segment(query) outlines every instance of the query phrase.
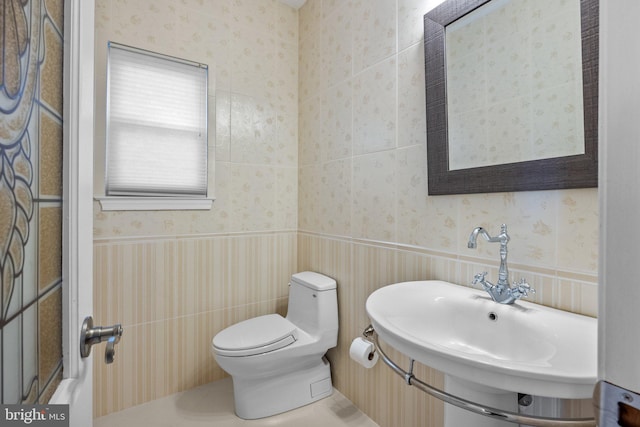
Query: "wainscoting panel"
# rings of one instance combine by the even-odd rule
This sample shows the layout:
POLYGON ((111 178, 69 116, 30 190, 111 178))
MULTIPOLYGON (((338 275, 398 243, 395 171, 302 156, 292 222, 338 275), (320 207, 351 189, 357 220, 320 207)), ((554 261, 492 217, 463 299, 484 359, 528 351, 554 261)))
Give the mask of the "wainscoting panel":
POLYGON ((116 349, 115 362, 109 366, 103 363, 104 346, 94 347, 94 417, 101 416, 222 378, 227 376, 217 365, 210 351, 211 340, 216 333, 232 324, 248 318, 275 312, 286 315, 289 277, 296 272, 296 232, 283 232, 189 237, 99 240, 94 244, 94 317, 99 324, 123 323, 124 334, 116 349))

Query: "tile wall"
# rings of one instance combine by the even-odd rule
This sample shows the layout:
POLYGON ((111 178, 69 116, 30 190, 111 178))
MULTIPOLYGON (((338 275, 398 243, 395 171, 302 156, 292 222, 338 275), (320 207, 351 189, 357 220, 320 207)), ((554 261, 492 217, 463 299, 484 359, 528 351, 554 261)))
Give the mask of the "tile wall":
POLYGON ((94 228, 94 317, 99 324, 123 323, 124 331, 113 365, 105 365, 99 352, 95 355, 94 414, 100 416, 224 377, 210 353, 211 338, 221 329, 243 319, 273 312, 286 313, 289 276, 296 271, 297 237, 297 54, 298 32, 297 11, 274 0, 96 0, 96 88, 97 92, 95 146, 96 195, 101 193, 103 163, 106 51, 108 40, 209 64, 209 156, 211 192, 216 199, 211 211, 103 212, 95 203, 94 228))
MULTIPOLYGON (((477 250, 467 249, 468 236, 474 227, 482 226, 495 235, 503 222, 508 224, 511 238, 509 250, 510 271, 515 278, 525 277, 538 292, 529 299, 535 302, 591 316, 597 315, 598 203, 596 189, 427 197, 423 28, 422 16, 440 1, 406 0, 353 0, 349 1, 309 0, 300 10, 299 199, 298 270, 314 269, 335 277, 339 285, 340 334, 338 347, 330 352, 336 387, 383 427, 441 426, 443 407, 422 393, 409 390, 398 377, 390 378, 390 370, 380 364, 368 371, 349 360, 348 345, 369 323, 364 309, 367 296, 380 286, 404 280, 440 279, 467 286, 475 273, 486 270, 496 278, 500 255, 496 246, 480 240, 477 250)), ((441 374, 422 367, 424 377, 441 385, 441 374)))
POLYGON ((252 317, 276 312, 286 314, 289 278, 296 265, 296 235, 292 232, 232 235, 209 235, 160 238, 102 239, 94 244, 94 318, 105 324, 122 323, 125 334, 116 348, 116 361, 108 366, 103 363, 102 348, 98 348, 94 356, 94 415, 101 416, 222 378, 226 375, 216 364, 210 352, 211 339, 217 332, 234 323, 252 317))

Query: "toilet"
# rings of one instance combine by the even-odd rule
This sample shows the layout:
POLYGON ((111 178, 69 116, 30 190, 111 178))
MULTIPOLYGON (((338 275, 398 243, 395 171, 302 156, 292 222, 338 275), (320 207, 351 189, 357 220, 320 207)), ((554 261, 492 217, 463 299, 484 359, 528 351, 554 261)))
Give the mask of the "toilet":
POLYGON ((336 281, 319 273, 307 271, 291 275, 287 316, 283 317, 277 314, 264 315, 237 323, 219 332, 212 340, 212 352, 219 366, 232 376, 236 414, 242 419, 254 419, 266 417, 294 409, 331 395, 333 391, 329 362, 324 356, 327 350, 337 345, 338 321, 336 281))

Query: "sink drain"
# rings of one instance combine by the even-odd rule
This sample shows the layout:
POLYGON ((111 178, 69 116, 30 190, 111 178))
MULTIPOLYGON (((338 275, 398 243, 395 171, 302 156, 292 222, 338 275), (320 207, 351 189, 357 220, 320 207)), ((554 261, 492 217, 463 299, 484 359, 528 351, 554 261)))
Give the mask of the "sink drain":
POLYGON ((497 321, 498 317, 498 315, 494 312, 490 312, 488 315, 489 320, 493 321, 497 321))

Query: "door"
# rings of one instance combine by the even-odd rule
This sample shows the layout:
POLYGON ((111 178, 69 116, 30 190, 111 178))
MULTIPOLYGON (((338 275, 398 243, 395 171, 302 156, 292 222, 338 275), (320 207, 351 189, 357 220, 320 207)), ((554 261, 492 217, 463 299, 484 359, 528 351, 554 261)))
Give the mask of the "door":
POLYGON ((594 395, 599 412, 600 426, 640 426, 640 342, 638 338, 640 327, 640 286, 638 282, 638 264, 640 260, 640 120, 640 47, 637 24, 640 19, 640 3, 636 0, 600 1, 600 141, 600 212, 601 217, 599 319, 599 385, 594 395))
POLYGON ((95 6, 93 0, 65 0, 64 99, 64 139, 65 143, 64 160, 63 263, 64 290, 63 295, 63 380, 49 403, 56 404, 70 404, 70 427, 86 427, 92 425, 92 357, 80 358, 80 331, 84 318, 90 315, 93 307, 92 277, 93 157, 93 88, 94 14, 95 6))
MULTIPOLYGON (((63 332, 83 310, 91 308, 91 260, 79 260, 77 254, 91 254, 91 193, 83 190, 78 183, 91 181, 91 167, 82 169, 88 180, 77 173, 79 164, 91 165, 92 107, 91 91, 93 55, 93 1, 81 5, 89 18, 78 19, 80 0, 59 1, 43 0, 2 0, 0 10, 0 248, 0 402, 6 405, 47 403, 62 379, 74 377, 90 379, 89 371, 74 359, 78 343, 71 340, 80 332, 69 334, 63 332), (83 67, 67 67, 64 58, 71 38, 78 38, 78 22, 87 27, 89 37, 82 43, 90 43, 92 50, 83 53, 83 67), (71 81, 85 81, 85 87, 67 90, 62 80, 71 81), (78 156, 79 137, 81 133, 89 152, 78 156), (62 163, 70 158, 75 159, 68 166, 62 163), (81 289, 76 286, 84 281, 87 285, 81 289), (86 104, 78 108, 78 100, 86 104), (88 77, 77 78, 80 72, 88 77), (66 136, 72 145, 64 143, 66 136)), ((68 390, 89 389, 89 414, 91 382, 64 382, 68 390)), ((78 53, 68 57, 77 61, 78 53)))

